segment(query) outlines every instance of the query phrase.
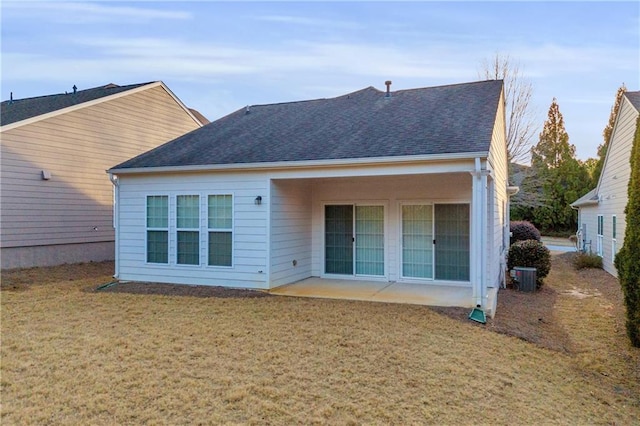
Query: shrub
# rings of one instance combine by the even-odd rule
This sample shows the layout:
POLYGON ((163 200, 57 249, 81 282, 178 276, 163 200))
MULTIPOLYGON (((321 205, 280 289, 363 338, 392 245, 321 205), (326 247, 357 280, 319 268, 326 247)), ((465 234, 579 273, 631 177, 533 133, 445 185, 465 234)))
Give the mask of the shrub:
POLYGON ((574 267, 579 270, 579 269, 592 268, 597 268, 602 269, 603 266, 601 257, 595 254, 587 253, 578 253, 575 257, 573 261, 574 267))
POLYGON ((529 240, 519 241, 513 244, 509 249, 507 263, 508 270, 511 270, 515 267, 531 267, 536 268, 537 289, 541 288, 543 284, 543 280, 549 273, 551 266, 551 261, 550 252, 548 248, 544 246, 542 242, 534 240, 529 240))
POLYGON ((510 244, 513 244, 519 241, 532 240, 541 241, 541 235, 539 231, 531 222, 525 221, 510 221, 510 227, 511 235, 510 244))
POLYGON ((631 175, 628 185, 628 202, 625 208, 626 218, 626 226, 624 242, 623 246, 615 257, 615 264, 622 289, 626 311, 626 324, 627 334, 633 346, 640 347, 640 263, 637 258, 640 251, 640 116, 636 121, 636 129, 631 152, 631 175))

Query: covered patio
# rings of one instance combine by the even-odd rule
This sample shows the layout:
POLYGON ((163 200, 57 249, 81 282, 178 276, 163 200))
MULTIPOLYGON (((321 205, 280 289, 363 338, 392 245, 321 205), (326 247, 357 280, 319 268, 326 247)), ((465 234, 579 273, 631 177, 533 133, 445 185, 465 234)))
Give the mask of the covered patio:
MULTIPOLYGON (((374 281, 331 279, 312 277, 294 283, 281 286, 268 290, 271 294, 284 296, 339 299, 392 303, 471 308, 475 307, 472 287, 444 285, 432 285, 405 283, 374 281)), ((493 317, 494 313, 491 309, 495 304, 498 288, 488 288, 487 315, 493 317)))

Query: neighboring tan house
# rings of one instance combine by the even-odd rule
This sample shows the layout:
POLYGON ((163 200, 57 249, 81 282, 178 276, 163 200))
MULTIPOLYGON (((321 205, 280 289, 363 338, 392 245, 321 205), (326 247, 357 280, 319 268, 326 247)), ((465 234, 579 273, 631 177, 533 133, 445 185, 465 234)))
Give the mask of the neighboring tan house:
POLYGON ((504 280, 504 261, 509 235, 503 82, 496 80, 390 92, 388 84, 386 93, 371 87, 335 98, 275 104, 248 106, 191 133, 112 168, 109 173, 116 178, 116 277, 123 280, 224 286, 242 288, 270 289, 311 277, 452 286, 468 290, 471 305, 495 310, 495 306, 486 306, 489 291, 495 293, 504 280))
POLYGON ((622 246, 624 241, 626 224, 625 208, 628 202, 628 186, 631 174, 630 156, 638 117, 640 112, 640 91, 624 93, 607 152, 597 187, 570 205, 578 210, 578 238, 581 249, 595 253, 602 257, 604 270, 617 277, 617 271, 613 263, 616 254, 622 246))
POLYGON ((1 103, 0 137, 1 141, 0 252, 2 269, 107 260, 114 259, 113 187, 104 171, 111 166, 203 126, 198 119, 161 81, 123 86, 112 84, 85 90, 74 90, 69 93, 23 99, 12 99, 1 103))

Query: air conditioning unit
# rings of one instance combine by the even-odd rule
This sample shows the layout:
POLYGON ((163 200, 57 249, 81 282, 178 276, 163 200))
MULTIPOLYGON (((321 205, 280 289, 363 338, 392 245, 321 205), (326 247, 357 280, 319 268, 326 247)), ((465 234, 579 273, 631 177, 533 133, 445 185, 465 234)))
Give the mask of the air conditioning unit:
POLYGON ((518 284, 518 290, 526 292, 533 292, 537 289, 536 280, 536 268, 528 267, 514 267, 513 272, 514 270, 513 278, 518 284))

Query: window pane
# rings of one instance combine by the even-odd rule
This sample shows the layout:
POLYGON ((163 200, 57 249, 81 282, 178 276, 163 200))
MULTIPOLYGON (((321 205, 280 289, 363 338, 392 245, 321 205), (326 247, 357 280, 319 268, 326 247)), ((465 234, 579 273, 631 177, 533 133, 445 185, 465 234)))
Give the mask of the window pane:
POLYGON ((435 206, 435 278, 444 280, 469 281, 470 277, 470 233, 469 204, 444 204, 435 206))
POLYGON ((432 207, 429 205, 406 205, 402 207, 402 273, 403 277, 425 278, 433 279, 432 212, 432 207))
POLYGON ((199 265, 199 231, 178 231, 177 236, 177 241, 178 245, 177 250, 177 263, 180 264, 199 265))
POLYGON ((147 228, 168 228, 168 196, 147 196, 147 228))
POLYGON ((177 228, 199 228, 199 195, 181 195, 177 197, 177 228))
POLYGON ((325 272, 332 274, 353 274, 353 206, 349 205, 327 205, 325 208, 325 272))
POLYGON ((209 232, 209 257, 208 264, 214 266, 232 266, 232 232, 209 232))
POLYGON ((168 231, 147 231, 147 262, 152 263, 168 263, 168 231))
POLYGON ((614 238, 615 240, 617 232, 616 231, 616 220, 617 222, 616 216, 613 216, 612 219, 612 238, 614 238))
POLYGON ((232 229, 232 195, 209 195, 208 200, 208 227, 211 229, 232 229))
POLYGON ((371 275, 384 275, 384 206, 356 206, 356 274, 371 275))
POLYGON ((599 235, 603 235, 604 221, 604 216, 600 215, 597 218, 597 234, 599 235))

